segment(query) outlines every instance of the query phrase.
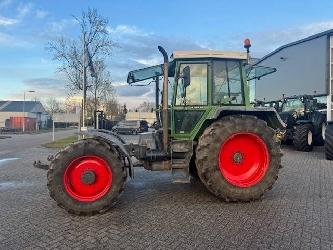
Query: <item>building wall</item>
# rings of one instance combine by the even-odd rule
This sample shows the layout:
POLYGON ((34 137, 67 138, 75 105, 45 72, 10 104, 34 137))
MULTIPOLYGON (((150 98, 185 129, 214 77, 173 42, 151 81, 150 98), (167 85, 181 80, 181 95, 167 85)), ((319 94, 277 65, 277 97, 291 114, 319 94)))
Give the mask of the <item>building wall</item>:
POLYGON ((156 120, 156 113, 154 112, 128 112, 126 115, 125 121, 126 120, 145 120, 149 123, 151 124, 155 122, 156 120))
POLYGON ((329 121, 333 121, 333 36, 330 36, 330 50, 329 69, 329 94, 327 97, 327 106, 328 110, 327 115, 327 120, 329 121))
POLYGON ((287 95, 287 96, 305 94, 314 94, 314 90, 318 94, 328 94, 328 61, 329 57, 328 52, 328 39, 326 35, 318 38, 285 48, 259 63, 259 65, 264 66, 274 67, 278 70, 275 73, 265 76, 261 79, 256 81, 255 86, 255 96, 257 100, 273 100, 281 98, 283 93, 287 95))
MULTIPOLYGON (((22 113, 24 112, 0 112, 0 128, 3 127, 5 127, 5 123, 6 119, 9 119, 11 117, 23 117, 23 113, 24 115, 24 117, 29 117, 28 114, 28 112, 22 113)), ((35 117, 34 115, 33 117, 35 117)))
POLYGON ((0 128, 3 127, 5 127, 5 123, 6 119, 10 119, 10 117, 24 117, 37 118, 38 121, 41 121, 41 126, 42 128, 46 127, 47 120, 48 116, 45 114, 39 114, 28 112, 0 112, 0 128))

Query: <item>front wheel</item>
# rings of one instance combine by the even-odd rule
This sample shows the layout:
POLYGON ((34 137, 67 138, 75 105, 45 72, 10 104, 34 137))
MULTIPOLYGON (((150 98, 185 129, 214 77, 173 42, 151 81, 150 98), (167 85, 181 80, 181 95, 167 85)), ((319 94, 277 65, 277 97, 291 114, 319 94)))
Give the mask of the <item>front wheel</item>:
POLYGON ((126 177, 126 172, 125 167, 118 153, 106 143, 93 139, 87 139, 79 141, 68 146, 57 154, 51 164, 47 176, 50 195, 57 203, 61 207, 65 208, 68 212, 80 215, 88 215, 105 212, 117 201, 124 188, 126 177))
POLYGON ((301 124, 296 126, 294 134, 294 140, 293 140, 296 150, 301 151, 307 152, 312 151, 313 147, 313 128, 312 124, 311 124, 305 123, 307 124, 301 124))
POLYGON ((259 199, 264 193, 271 188, 278 177, 278 173, 281 163, 281 158, 280 143, 276 137, 273 129, 267 126, 266 122, 253 116, 241 115, 224 117, 220 120, 215 122, 206 129, 200 137, 196 151, 196 164, 198 171, 198 175, 206 187, 215 195, 227 201, 247 201, 259 199))

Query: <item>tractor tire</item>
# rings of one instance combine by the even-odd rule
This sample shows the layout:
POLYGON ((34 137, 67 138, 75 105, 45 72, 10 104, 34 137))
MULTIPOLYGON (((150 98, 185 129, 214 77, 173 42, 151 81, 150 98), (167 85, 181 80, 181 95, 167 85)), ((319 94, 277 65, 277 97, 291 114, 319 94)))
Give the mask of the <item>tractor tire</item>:
POLYGON ((320 146, 324 145, 325 139, 326 120, 326 116, 321 113, 317 111, 314 111, 312 115, 313 131, 313 144, 316 146, 320 146))
POLYGON ((296 126, 296 128, 294 132, 294 141, 293 139, 294 147, 299 151, 308 152, 312 151, 313 147, 313 128, 312 124, 305 123, 307 124, 301 124, 296 126))
POLYGON ((111 208, 116 202, 124 189, 127 176, 126 170, 122 160, 118 152, 108 144, 95 139, 85 139, 71 144, 58 153, 56 155, 50 165, 47 175, 49 194, 57 203, 61 207, 71 213, 78 215, 91 215, 105 212, 111 208))
POLYGON ((258 119, 257 117, 245 115, 237 115, 233 116, 227 116, 211 124, 203 133, 199 139, 196 151, 196 165, 199 177, 208 190, 218 197, 226 201, 250 201, 260 199, 267 190, 271 189, 277 178, 281 162, 281 158, 280 141, 276 138, 274 130, 268 126, 265 121, 258 119))
POLYGON ((333 123, 329 123, 326 128, 325 135, 325 151, 326 159, 331 160, 333 160, 333 123))

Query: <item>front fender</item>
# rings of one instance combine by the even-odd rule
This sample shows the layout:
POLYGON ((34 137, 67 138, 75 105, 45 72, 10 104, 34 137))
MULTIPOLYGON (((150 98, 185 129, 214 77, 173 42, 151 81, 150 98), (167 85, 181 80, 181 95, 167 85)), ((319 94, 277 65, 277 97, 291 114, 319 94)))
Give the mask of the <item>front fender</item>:
POLYGON ((84 135, 95 138, 99 140, 101 140, 107 143, 118 151, 124 159, 127 159, 129 167, 129 176, 134 179, 133 163, 130 156, 125 147, 125 141, 117 134, 107 130, 99 129, 93 129, 82 133, 84 135))

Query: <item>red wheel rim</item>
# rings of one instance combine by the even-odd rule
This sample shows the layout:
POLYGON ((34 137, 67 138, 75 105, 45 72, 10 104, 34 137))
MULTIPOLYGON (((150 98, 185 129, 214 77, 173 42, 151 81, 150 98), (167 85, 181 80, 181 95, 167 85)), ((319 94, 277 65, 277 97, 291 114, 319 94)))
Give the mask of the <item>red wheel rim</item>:
POLYGON ((80 201, 91 202, 96 200, 104 196, 109 190, 111 186, 112 182, 112 172, 110 167, 108 163, 103 159, 97 156, 84 156, 76 159, 71 162, 67 168, 64 175, 64 186, 68 194, 75 199, 80 201))
POLYGON ((219 153, 219 167, 222 174, 228 182, 237 187, 249 187, 254 185, 261 181, 267 171, 269 164, 269 153, 266 145, 263 139, 256 134, 247 132, 242 133, 236 133, 232 135, 221 145, 219 153))

